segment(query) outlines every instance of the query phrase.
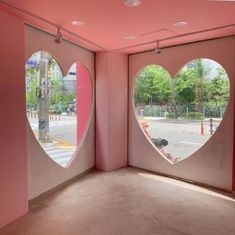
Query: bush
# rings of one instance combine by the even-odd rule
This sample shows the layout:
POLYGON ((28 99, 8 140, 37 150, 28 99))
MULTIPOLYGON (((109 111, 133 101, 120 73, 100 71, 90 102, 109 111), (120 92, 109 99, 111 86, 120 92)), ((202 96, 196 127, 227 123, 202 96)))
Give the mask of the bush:
POLYGON ((189 112, 186 118, 194 120, 202 120, 203 118, 203 114, 199 112, 189 112))
POLYGON ((176 115, 174 114, 176 113, 167 113, 166 116, 166 118, 171 119, 177 119, 176 115))

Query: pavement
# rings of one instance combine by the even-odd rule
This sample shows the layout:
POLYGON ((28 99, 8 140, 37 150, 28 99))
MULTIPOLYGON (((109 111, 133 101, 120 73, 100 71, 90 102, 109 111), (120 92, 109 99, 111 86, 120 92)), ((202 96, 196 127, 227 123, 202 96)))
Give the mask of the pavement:
POLYGON ((53 142, 47 143, 40 143, 45 152, 57 163, 63 167, 67 167, 66 166, 72 157, 76 149, 76 146, 64 144, 62 142, 58 142, 55 140, 51 141, 53 142))
MULTIPOLYGON (((203 146, 211 136, 210 131, 210 124, 209 120, 203 120, 203 133, 202 135, 201 121, 185 120, 171 120, 163 118, 150 117, 138 118, 139 123, 146 122, 148 126, 146 130, 151 138, 162 138, 168 140, 168 145, 160 149, 168 159, 175 163, 188 157, 203 146)), ((51 142, 45 144, 41 144, 46 153, 56 162, 62 166, 65 167, 72 157, 77 147, 77 142, 76 138, 77 134, 77 120, 76 116, 63 115, 59 118, 53 118, 49 123, 49 129, 51 142)), ((38 118, 29 118, 29 121, 36 137, 38 136, 38 118)), ((213 119, 213 125, 218 127, 221 121, 220 119, 213 119)))
MULTIPOLYGON (((49 124, 50 142, 46 143, 40 143, 40 144, 44 150, 48 155, 50 158, 63 167, 67 167, 66 166, 71 159, 76 150, 77 146, 76 144, 77 128, 77 121, 76 116, 61 116, 59 121, 58 116, 56 119, 50 120, 49 124)), ((38 139, 38 119, 36 118, 28 118, 31 127, 34 133, 36 138, 38 139)))

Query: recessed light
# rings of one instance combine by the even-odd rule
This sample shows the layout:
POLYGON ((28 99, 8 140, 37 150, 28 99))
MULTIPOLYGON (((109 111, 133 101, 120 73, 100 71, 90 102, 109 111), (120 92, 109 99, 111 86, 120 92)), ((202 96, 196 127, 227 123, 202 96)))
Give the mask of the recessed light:
POLYGON ((126 6, 131 7, 139 6, 141 4, 141 0, 125 0, 124 3, 126 6))
POLYGON ((82 26, 86 23, 83 21, 79 20, 78 20, 71 21, 71 24, 77 26, 82 26))
POLYGON ((129 40, 133 40, 137 38, 136 37, 135 35, 127 35, 129 36, 125 36, 125 39, 129 40))
POLYGON ((186 21, 178 21, 174 23, 174 26, 179 27, 184 27, 188 25, 188 22, 186 21))

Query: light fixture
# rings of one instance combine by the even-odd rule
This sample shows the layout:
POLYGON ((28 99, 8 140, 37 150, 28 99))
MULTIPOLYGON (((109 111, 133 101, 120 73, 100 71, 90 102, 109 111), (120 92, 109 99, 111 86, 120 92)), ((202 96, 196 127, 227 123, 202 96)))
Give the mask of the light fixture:
POLYGON ((82 26, 86 23, 84 21, 78 20, 75 20, 71 21, 71 24, 75 26, 82 26))
POLYGON ((159 45, 159 41, 156 41, 156 46, 155 50, 156 54, 160 54, 161 53, 161 49, 159 45))
POLYGON ((60 44, 62 40, 62 36, 61 31, 59 26, 57 29, 57 34, 54 40, 55 42, 59 44, 59 42, 60 44))
POLYGON ((124 37, 126 40, 135 40, 136 38, 136 36, 134 35, 128 35, 124 37))
POLYGON ((174 23, 174 26, 179 27, 184 27, 188 25, 188 22, 186 21, 178 21, 174 23))
POLYGON ((126 6, 131 7, 139 6, 141 4, 141 0, 125 0, 124 3, 126 6))

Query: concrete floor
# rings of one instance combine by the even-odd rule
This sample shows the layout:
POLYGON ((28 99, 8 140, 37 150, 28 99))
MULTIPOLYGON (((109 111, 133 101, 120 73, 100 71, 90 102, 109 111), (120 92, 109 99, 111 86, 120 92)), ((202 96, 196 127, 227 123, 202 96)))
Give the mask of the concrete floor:
POLYGON ((102 172, 94 172, 87 175, 81 179, 46 198, 42 199, 31 206, 29 213, 25 216, 0 230, 0 235, 181 235, 192 234, 199 235, 203 234, 208 235, 235 235, 235 199, 230 196, 216 192, 186 183, 152 174, 133 168, 126 168, 117 171, 104 173, 102 172))

